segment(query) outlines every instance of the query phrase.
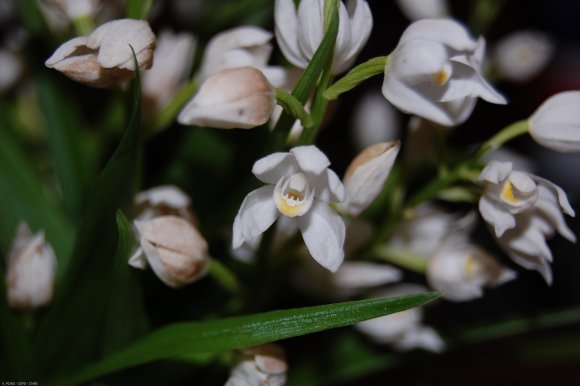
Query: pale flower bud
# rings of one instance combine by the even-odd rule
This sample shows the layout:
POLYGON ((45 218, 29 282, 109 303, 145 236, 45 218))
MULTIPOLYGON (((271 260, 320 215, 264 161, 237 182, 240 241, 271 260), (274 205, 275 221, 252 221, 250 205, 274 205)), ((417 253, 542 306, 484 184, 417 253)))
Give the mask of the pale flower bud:
POLYGON ((272 114, 276 101, 274 89, 260 70, 250 67, 238 67, 240 68, 226 69, 218 72, 209 77, 201 86, 198 92, 182 110, 177 119, 180 124, 205 126, 219 128, 240 128, 247 129, 256 127, 266 123, 272 114))
POLYGON ((159 278, 167 285, 174 288, 182 287, 195 281, 202 277, 207 271, 209 263, 208 248, 207 243, 203 237, 193 225, 184 219, 174 216, 161 216, 151 220, 141 221, 135 221, 134 224, 138 234, 140 246, 130 259, 129 264, 136 268, 144 269, 148 263, 159 278))
POLYGON ((57 263, 52 247, 45 240, 42 230, 33 236, 26 222, 22 222, 18 228, 8 256, 8 268, 6 276, 6 281, 8 288, 8 302, 11 307, 22 310, 30 310, 46 305, 52 300, 57 263))
POLYGON ((143 221, 151 219, 155 217, 167 215, 172 215, 183 218, 195 224, 195 217, 191 208, 191 200, 189 196, 176 186, 170 185, 162 185, 138 193, 134 198, 134 204, 138 213, 137 220, 143 221))
POLYGON ((446 0, 397 0, 396 3, 401 11, 409 20, 414 21, 422 19, 428 19, 445 18, 450 16, 449 8, 446 0))
POLYGON ((547 99, 533 114, 529 119, 529 130, 530 134, 535 141, 541 145, 552 150, 565 153, 580 152, 580 91, 569 91, 556 94, 547 99))
POLYGON ((491 256, 476 246, 466 245, 462 248, 443 249, 431 257, 428 262, 426 275, 431 287, 436 290, 441 291, 446 299, 459 302, 472 300, 483 296, 483 287, 494 287, 516 278, 515 272, 502 266, 491 256))
POLYGON ((109 88, 114 87, 127 80, 131 79, 135 74, 135 68, 131 48, 132 47, 135 53, 140 70, 151 68, 153 58, 153 48, 155 41, 155 37, 148 23, 142 20, 123 19, 109 22, 100 26, 87 37, 76 37, 62 44, 44 64, 48 67, 53 68, 61 72, 71 79, 89 86, 101 88, 109 88))
POLYGON ((280 346, 272 344, 266 344, 247 348, 242 350, 238 359, 237 365, 232 369, 231 374, 225 385, 226 386, 283 386, 286 382, 286 375, 288 367, 284 350, 280 346))
POLYGON ((400 141, 393 141, 376 144, 371 146, 362 151, 351 163, 347 169, 343 181, 346 189, 347 197, 345 202, 339 207, 345 212, 352 216, 356 216, 366 209, 380 193, 389 175, 400 147, 400 141))
POLYGON ((502 39, 496 46, 493 57, 494 68, 502 78, 515 82, 525 82, 531 79, 543 70, 553 56, 554 50, 554 43, 548 36, 541 32, 537 31, 518 31, 502 39))

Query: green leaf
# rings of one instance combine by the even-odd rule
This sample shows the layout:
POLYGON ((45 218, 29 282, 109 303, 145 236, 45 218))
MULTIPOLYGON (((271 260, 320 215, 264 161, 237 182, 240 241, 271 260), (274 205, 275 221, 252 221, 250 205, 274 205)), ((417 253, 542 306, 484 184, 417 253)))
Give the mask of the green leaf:
POLYGON ((55 372, 76 367, 94 357, 100 348, 100 339, 110 294, 110 284, 115 273, 115 251, 117 243, 117 235, 115 221, 115 211, 128 205, 134 193, 137 170, 139 129, 140 125, 140 78, 139 73, 133 82, 132 117, 121 141, 90 192, 76 240, 70 265, 62 284, 57 290, 53 304, 39 324, 37 343, 45 373, 55 372))
POLYGON ((152 5, 153 0, 127 0, 127 17, 133 19, 146 19, 152 5))
POLYGON ((131 224, 120 209, 116 216, 118 235, 118 241, 114 259, 114 271, 109 286, 109 302, 104 325, 104 333, 101 339, 102 351, 106 354, 116 351, 120 348, 127 345, 147 330, 147 322, 141 287, 136 278, 136 273, 127 263, 135 244, 131 224))
POLYGON ((58 272, 59 276, 67 265, 72 246, 75 231, 64 215, 58 208, 56 203, 50 201, 46 195, 42 182, 30 162, 30 158, 20 146, 10 135, 7 129, 8 124, 0 113, 0 124, 3 128, 0 132, 0 197, 0 244, 4 252, 8 251, 15 230, 20 221, 26 220, 33 231, 44 229, 48 241, 54 249, 58 262, 58 272))
POLYGON ((42 73, 37 80, 38 92, 46 126, 51 153, 53 155, 59 179, 62 189, 65 209, 74 218, 78 218, 89 187, 89 182, 92 178, 86 157, 89 152, 84 151, 82 146, 85 142, 82 123, 78 113, 79 108, 75 100, 58 88, 59 84, 48 74, 42 73))
POLYGON ((85 382, 122 369, 184 354, 219 352, 254 345, 260 344, 349 325, 365 320, 401 311, 421 305, 439 296, 438 292, 430 292, 397 297, 355 301, 296 309, 275 311, 203 322, 179 323, 157 330, 124 350, 110 356, 71 375, 55 380, 49 384, 64 386, 85 382))
POLYGON ((359 65, 352 69, 343 77, 337 81, 324 92, 324 97, 329 100, 337 99, 339 95, 356 87, 364 81, 376 75, 383 74, 385 70, 385 68, 389 61, 388 55, 371 59, 359 65))

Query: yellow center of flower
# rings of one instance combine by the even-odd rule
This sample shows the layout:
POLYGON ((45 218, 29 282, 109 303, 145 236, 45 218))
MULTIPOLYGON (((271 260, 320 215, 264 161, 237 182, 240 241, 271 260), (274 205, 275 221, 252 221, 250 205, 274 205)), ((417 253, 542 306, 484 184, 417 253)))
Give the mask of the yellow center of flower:
POLYGON ((472 255, 468 255, 464 263, 464 272, 466 277, 468 278, 472 277, 476 269, 476 264, 475 260, 472 255))
POLYGON ((436 83, 440 86, 444 85, 449 79, 451 75, 451 73, 445 69, 442 69, 434 75, 434 79, 436 83))
POLYGON ((516 197, 515 197, 512 183, 510 181, 506 181, 502 189, 501 195, 503 199, 513 204, 517 204, 520 200, 516 197))
POLYGON ((311 197, 307 197, 309 192, 309 185, 303 173, 297 173, 293 175, 280 186, 280 189, 275 192, 275 201, 277 209, 284 215, 291 217, 301 216, 308 211, 312 202, 311 197))

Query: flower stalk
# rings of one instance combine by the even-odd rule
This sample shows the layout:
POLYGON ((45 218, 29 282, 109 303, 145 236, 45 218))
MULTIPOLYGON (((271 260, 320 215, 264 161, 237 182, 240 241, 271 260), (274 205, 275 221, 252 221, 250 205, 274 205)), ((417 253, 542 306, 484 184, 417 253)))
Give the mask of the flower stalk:
POLYGON ((379 75, 384 73, 384 69, 388 65, 390 57, 388 56, 381 56, 369 60, 353 68, 343 77, 330 86, 324 93, 324 98, 328 100, 333 100, 338 98, 342 94, 351 90, 359 85, 366 80, 374 76, 379 75))

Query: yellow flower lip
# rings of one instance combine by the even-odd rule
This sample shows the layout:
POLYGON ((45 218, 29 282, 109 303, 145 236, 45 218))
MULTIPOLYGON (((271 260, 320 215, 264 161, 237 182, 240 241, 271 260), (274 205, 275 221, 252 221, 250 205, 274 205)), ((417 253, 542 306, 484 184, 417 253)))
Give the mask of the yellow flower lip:
POLYGON ((296 173, 288 177, 282 178, 278 183, 274 191, 274 199, 278 210, 284 215, 290 217, 300 216, 306 213, 312 205, 313 197, 313 192, 309 185, 308 181, 303 173, 296 173))
POLYGON ((437 84, 437 85, 442 86, 446 84, 449 79, 451 75, 451 72, 444 68, 439 71, 435 74, 433 75, 434 79, 437 84))
POLYGON ((513 204, 517 204, 520 200, 514 196, 513 185, 510 181, 506 181, 506 182, 503 186, 501 194, 501 197, 505 200, 513 204))

